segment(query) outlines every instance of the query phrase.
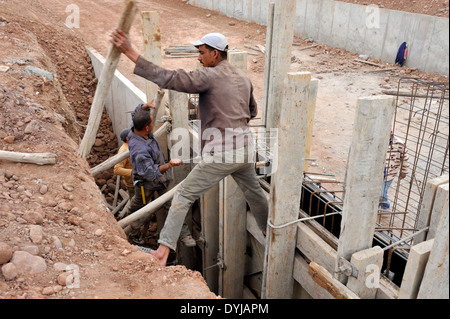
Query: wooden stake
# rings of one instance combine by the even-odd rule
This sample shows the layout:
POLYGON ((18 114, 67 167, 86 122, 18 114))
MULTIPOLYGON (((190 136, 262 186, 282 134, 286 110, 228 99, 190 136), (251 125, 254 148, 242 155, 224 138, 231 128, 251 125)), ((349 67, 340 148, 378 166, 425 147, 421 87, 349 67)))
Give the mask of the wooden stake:
POLYGON ((24 153, 4 151, 0 151, 0 160, 14 161, 15 162, 30 163, 40 165, 51 165, 57 163, 57 158, 56 154, 50 153, 24 153))
MULTIPOLYGON (((96 135, 100 124, 103 111, 104 103, 116 69, 120 59, 121 53, 119 49, 111 44, 108 54, 101 76, 100 76, 92 105, 88 123, 83 139, 80 144, 78 154, 81 158, 86 158, 95 142, 96 135)), ((118 28, 128 34, 137 11, 136 0, 126 0, 126 4, 118 25, 118 28)))
POLYGON ((266 67, 270 67, 265 74, 265 96, 264 100, 266 104, 263 108, 266 112, 263 117, 267 120, 266 128, 276 128, 280 117, 280 106, 282 103, 287 74, 290 70, 292 45, 294 36, 294 29, 296 14, 296 0, 285 0, 281 1, 277 1, 274 9, 273 18, 272 41, 271 49, 267 44, 266 67))
MULTIPOLYGON (((314 119, 316 107, 316 103, 319 83, 318 79, 311 80, 310 93, 307 109, 307 118, 308 116, 307 123, 308 127, 306 140, 305 151, 305 158, 309 158, 311 153, 312 139, 314 124, 314 119)), ((304 171, 308 171, 309 164, 306 160, 304 166, 304 171)))
MULTIPOLYGON (((141 13, 142 26, 143 38, 143 45, 144 51, 143 55, 146 60, 150 61, 159 66, 163 65, 162 64, 161 47, 161 35, 159 23, 159 16, 158 12, 154 11, 145 11, 141 13)), ((150 81, 145 81, 147 100, 148 103, 157 93, 159 89, 157 85, 150 81)))
MULTIPOLYGON (((311 77, 309 72, 302 73, 288 73, 287 87, 284 93, 285 100, 282 106, 278 130, 278 148, 273 149, 274 161, 270 187, 269 218, 273 225, 278 226, 298 219, 302 183, 303 179, 304 156, 306 139, 307 121, 307 109, 311 77)), ((292 298, 294 282, 292 274, 293 270, 297 228, 295 224, 279 229, 270 228, 267 235, 265 263, 264 268, 262 298, 292 298)))
POLYGON ((358 297, 353 293, 349 289, 334 278, 326 269, 312 261, 309 265, 309 269, 308 274, 312 277, 313 281, 323 288, 332 296, 336 299, 357 299, 358 297))
MULTIPOLYGON (((223 297, 228 298, 240 299, 243 297, 245 266, 246 236, 247 236, 246 225, 246 212, 247 206, 243 192, 231 176, 227 176, 223 181, 223 192, 222 197, 223 203, 222 207, 223 223, 223 256, 225 264, 227 267, 223 272, 222 277, 223 297)), ((247 73, 247 53, 234 51, 228 55, 228 61, 241 70, 247 73)))
MULTIPOLYGON (((350 259, 353 253, 372 247, 376 223, 377 213, 382 184, 385 159, 395 104, 394 98, 387 96, 363 98, 358 99, 356 118, 354 123, 353 138, 350 150, 346 178, 344 206, 342 215, 341 230, 338 245, 338 258, 350 259)), ((336 275, 344 283, 347 277, 343 275, 336 275)), ((340 272, 336 263, 336 273, 340 272)))
POLYGON ((429 258, 418 294, 418 299, 449 299, 449 199, 447 198, 438 226, 429 258))

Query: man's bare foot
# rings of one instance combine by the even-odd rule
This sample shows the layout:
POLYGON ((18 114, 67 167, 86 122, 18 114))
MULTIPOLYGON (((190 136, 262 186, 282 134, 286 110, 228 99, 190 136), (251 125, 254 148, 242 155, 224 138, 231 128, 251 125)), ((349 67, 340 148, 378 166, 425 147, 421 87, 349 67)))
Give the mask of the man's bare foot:
POLYGON ((171 249, 163 245, 160 245, 157 250, 152 250, 151 253, 154 256, 159 260, 159 265, 163 267, 165 267, 167 263, 168 257, 171 249))

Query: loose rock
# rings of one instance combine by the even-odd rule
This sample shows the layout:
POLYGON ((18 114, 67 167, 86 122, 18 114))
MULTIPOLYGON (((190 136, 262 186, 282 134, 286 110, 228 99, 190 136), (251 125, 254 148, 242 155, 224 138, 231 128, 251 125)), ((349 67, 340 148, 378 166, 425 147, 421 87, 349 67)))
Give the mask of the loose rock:
POLYGON ((7 263, 12 257, 14 251, 13 250, 9 245, 3 242, 0 242, 0 265, 7 263))
POLYGON ((17 277, 18 273, 17 268, 13 263, 8 263, 4 265, 3 265, 1 269, 3 275, 7 281, 13 280, 17 277))
POLYGON ((11 261, 17 268, 19 274, 29 275, 33 275, 38 274, 45 271, 47 267, 45 260, 41 257, 37 256, 34 256, 27 252, 23 251, 16 251, 13 255, 11 261))
POLYGON ((43 217, 40 213, 33 211, 32 212, 28 212, 23 215, 23 218, 28 222, 35 225, 39 224, 40 226, 43 222, 43 217))
POLYGON ((41 226, 37 225, 31 225, 30 228, 30 235, 29 233, 30 238, 33 243, 38 244, 42 242, 44 236, 43 229, 41 226))

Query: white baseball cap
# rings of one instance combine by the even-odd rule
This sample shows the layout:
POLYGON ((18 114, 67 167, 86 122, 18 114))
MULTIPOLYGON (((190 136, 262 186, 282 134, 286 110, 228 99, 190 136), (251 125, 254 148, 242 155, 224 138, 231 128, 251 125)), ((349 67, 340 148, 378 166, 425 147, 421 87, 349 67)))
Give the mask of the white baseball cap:
POLYGON ((199 40, 200 41, 191 42, 191 44, 197 47, 198 47, 205 44, 210 46, 220 51, 226 51, 228 44, 228 42, 225 36, 219 33, 209 33, 199 40))

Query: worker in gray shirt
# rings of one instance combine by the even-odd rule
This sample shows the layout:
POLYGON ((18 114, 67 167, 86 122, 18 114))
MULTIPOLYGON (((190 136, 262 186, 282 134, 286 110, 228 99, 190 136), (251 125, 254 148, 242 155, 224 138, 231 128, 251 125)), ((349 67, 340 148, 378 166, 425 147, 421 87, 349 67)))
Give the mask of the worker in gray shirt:
POLYGON ((268 204, 257 177, 254 164, 247 160, 252 157, 249 150, 251 135, 248 122, 257 115, 257 105, 253 95, 253 86, 247 75, 227 62, 228 41, 222 34, 216 33, 207 34, 199 41, 192 43, 200 50, 198 59, 205 67, 188 72, 183 70, 169 70, 158 66, 146 60, 134 50, 127 35, 122 30, 116 29, 111 36, 111 42, 135 64, 134 73, 157 84, 161 88, 199 95, 199 110, 202 159, 181 184, 174 196, 165 225, 160 235, 159 248, 151 253, 157 257, 161 266, 165 266, 171 249, 175 250, 177 241, 186 215, 190 207, 200 196, 226 176, 231 175, 242 190, 261 231, 265 232, 267 224, 268 204))

